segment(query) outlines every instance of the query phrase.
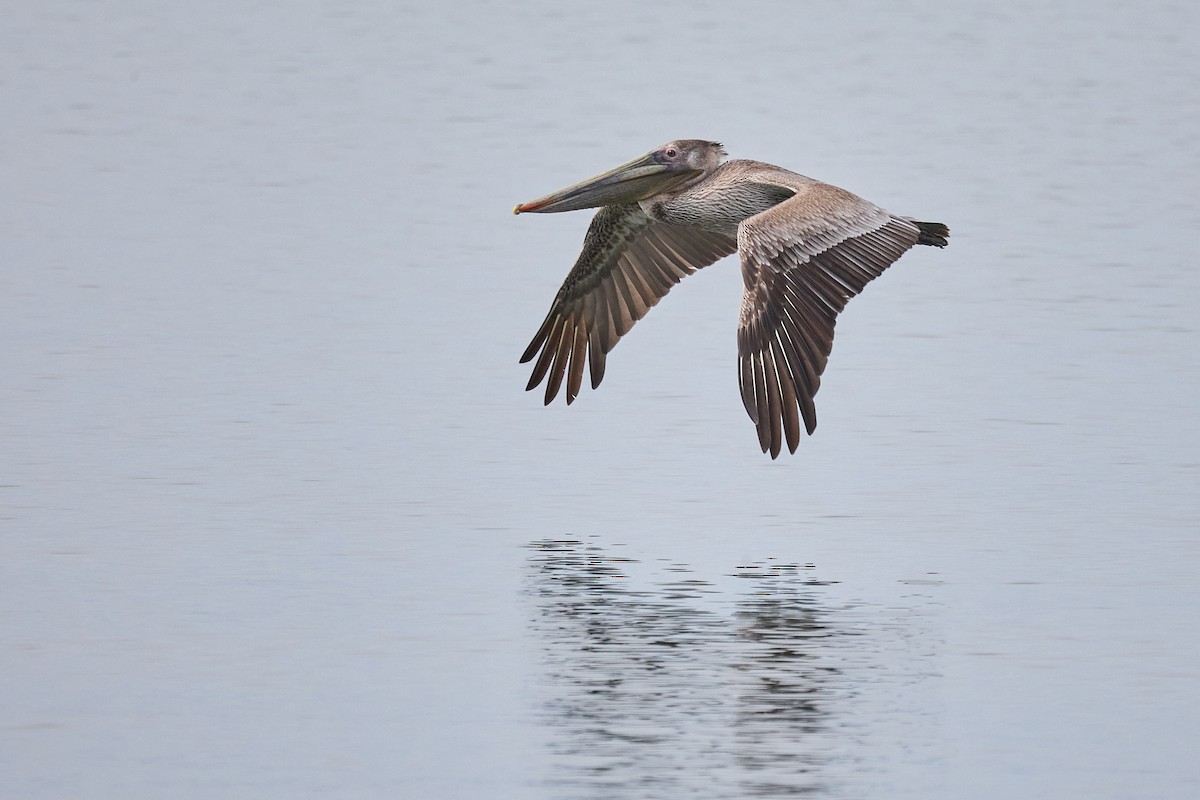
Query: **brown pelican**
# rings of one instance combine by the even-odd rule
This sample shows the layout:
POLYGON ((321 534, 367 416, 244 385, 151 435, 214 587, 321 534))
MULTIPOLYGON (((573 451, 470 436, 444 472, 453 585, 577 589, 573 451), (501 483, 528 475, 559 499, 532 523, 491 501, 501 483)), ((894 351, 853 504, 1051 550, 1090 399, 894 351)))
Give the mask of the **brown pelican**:
POLYGON ((761 449, 777 458, 784 438, 791 453, 798 447, 800 419, 811 436, 817 424, 813 399, 832 347, 836 316, 852 298, 915 244, 946 247, 948 226, 895 215, 847 191, 770 164, 748 160, 721 161, 726 154, 719 142, 678 139, 620 167, 536 200, 515 206, 514 213, 546 213, 601 207, 590 224, 580 256, 563 283, 546 318, 520 360, 523 364, 537 357, 527 391, 546 380, 545 403, 550 404, 566 379, 566 402, 571 403, 579 393, 586 357, 593 389, 603 380, 606 357, 621 337, 682 278, 736 251, 740 254, 744 286, 738 330, 739 380, 743 404, 756 425, 761 449))

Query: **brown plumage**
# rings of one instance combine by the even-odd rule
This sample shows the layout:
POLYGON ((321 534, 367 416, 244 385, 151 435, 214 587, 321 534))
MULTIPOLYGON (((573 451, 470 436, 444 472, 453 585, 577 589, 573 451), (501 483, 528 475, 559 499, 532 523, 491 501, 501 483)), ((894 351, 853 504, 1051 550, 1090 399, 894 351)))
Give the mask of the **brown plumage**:
POLYGON ((568 404, 579 394, 586 358, 593 389, 602 381, 606 356, 624 334, 682 278, 738 250, 745 286, 738 329, 739 383, 744 406, 756 425, 761 449, 776 458, 785 440, 791 453, 798 447, 801 420, 810 435, 816 427, 815 396, 832 347, 835 319, 848 301, 915 244, 945 247, 949 233, 947 226, 896 216, 849 192, 769 164, 744 160, 720 163, 725 151, 716 142, 680 139, 625 165, 515 209, 515 213, 564 211, 603 205, 590 225, 581 254, 560 289, 544 322, 521 358, 522 363, 537 358, 527 390, 546 380, 545 403, 551 402, 565 383, 568 404))

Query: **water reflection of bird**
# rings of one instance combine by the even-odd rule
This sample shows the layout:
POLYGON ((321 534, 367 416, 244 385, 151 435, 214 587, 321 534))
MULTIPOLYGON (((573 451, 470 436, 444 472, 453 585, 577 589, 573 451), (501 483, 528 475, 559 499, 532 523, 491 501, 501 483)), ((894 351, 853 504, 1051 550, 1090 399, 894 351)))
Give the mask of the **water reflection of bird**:
POLYGON ((813 399, 832 347, 835 319, 848 301, 915 244, 946 246, 948 226, 897 216, 843 189, 762 162, 742 160, 721 163, 725 152, 718 142, 679 139, 603 174, 515 208, 513 212, 557 212, 599 207, 586 236, 581 254, 557 294, 551 309, 520 361, 537 359, 527 390, 546 380, 545 403, 553 401, 565 379, 568 404, 579 394, 586 357, 593 389, 603 380, 606 356, 624 334, 682 278, 738 250, 745 284, 738 329, 739 383, 745 408, 756 425, 761 449, 776 458, 785 439, 791 453, 798 447, 800 420, 811 435, 817 425, 813 399))
POLYGON ((531 542, 529 595, 535 600, 532 629, 541 641, 543 713, 555 767, 550 777, 562 797, 759 797, 824 796, 838 783, 855 725, 840 703, 856 682, 841 667, 866 656, 868 668, 877 669, 872 654, 843 623, 841 611, 828 605, 827 586, 798 565, 762 564, 739 567, 731 604, 721 586, 699 578, 686 564, 665 566, 664 579, 638 580, 637 573, 654 569, 627 558, 615 558, 603 548, 568 539, 531 542))

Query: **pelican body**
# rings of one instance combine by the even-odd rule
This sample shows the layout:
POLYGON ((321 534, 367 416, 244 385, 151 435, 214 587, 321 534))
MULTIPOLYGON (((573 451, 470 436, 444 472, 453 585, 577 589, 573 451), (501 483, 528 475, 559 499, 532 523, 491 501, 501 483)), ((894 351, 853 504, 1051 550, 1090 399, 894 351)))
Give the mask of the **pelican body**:
POLYGON ((520 361, 536 360, 527 391, 546 380, 545 403, 550 404, 565 383, 567 404, 578 397, 586 361, 593 390, 603 379, 606 357, 622 336, 682 278, 736 251, 740 254, 744 287, 738 329, 739 386, 745 409, 756 426, 761 449, 777 458, 784 441, 794 454, 799 442, 801 421, 810 436, 817 426, 814 399, 832 347, 835 321, 847 302, 915 244, 946 247, 949 230, 945 225, 895 215, 847 191, 770 164, 748 160, 722 161, 726 153, 719 142, 678 139, 618 168, 517 207, 513 213, 549 213, 600 207, 588 230, 580 256, 563 283, 544 321, 520 361))

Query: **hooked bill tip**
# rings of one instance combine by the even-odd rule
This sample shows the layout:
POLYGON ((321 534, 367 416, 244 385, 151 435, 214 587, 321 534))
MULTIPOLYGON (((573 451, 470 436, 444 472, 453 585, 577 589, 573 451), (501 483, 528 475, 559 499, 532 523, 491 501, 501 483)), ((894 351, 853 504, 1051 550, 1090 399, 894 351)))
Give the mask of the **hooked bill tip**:
POLYGON ((522 213, 528 213, 536 211, 546 205, 546 202, 535 201, 531 201, 517 204, 513 210, 514 215, 522 213))

